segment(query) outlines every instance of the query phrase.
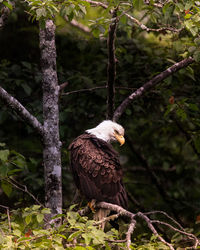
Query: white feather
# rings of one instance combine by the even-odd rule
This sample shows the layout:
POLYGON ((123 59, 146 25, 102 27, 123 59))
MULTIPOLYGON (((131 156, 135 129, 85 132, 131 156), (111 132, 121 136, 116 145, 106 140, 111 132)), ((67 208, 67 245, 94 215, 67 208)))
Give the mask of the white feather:
POLYGON ((98 138, 103 140, 107 142, 116 141, 116 139, 114 135, 116 131, 121 135, 125 136, 124 135, 124 128, 120 125, 119 124, 114 122, 110 120, 106 120, 102 122, 96 127, 91 129, 86 130, 86 132, 95 136, 98 138))

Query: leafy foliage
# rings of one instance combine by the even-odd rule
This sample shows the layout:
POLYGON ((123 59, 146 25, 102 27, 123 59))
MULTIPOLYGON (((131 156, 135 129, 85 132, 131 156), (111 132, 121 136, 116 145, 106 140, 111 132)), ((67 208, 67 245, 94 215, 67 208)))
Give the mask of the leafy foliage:
MULTIPOLYGON (((101 230, 94 220, 92 220, 85 216, 81 217, 78 212, 73 211, 74 205, 64 214, 60 215, 63 219, 63 224, 56 228, 52 225, 51 227, 45 227, 45 215, 50 213, 49 209, 41 207, 37 205, 35 205, 22 209, 12 210, 10 214, 1 214, 1 219, 0 223, 1 227, 0 245, 1 249, 11 249, 15 248, 26 249, 42 248, 43 249, 76 249, 74 250, 83 249, 100 249, 104 248, 108 250, 112 249, 117 246, 121 249, 126 249, 126 242, 117 242, 120 236, 120 232, 114 229, 109 230, 106 233, 101 230)), ((140 234, 134 239, 134 243, 131 244, 131 249, 138 249, 142 250, 147 249, 169 249, 164 244, 157 239, 157 237, 152 235, 148 241, 146 240, 147 234, 140 234)), ((181 236, 176 235, 173 239, 174 243, 181 240, 181 236)))

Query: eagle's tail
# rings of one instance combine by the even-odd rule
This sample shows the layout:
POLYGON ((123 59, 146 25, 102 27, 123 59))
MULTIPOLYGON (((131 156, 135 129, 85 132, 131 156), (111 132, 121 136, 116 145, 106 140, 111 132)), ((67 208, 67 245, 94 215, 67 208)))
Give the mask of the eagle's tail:
MULTIPOLYGON (((93 220, 99 221, 103 220, 105 218, 110 214, 110 210, 101 208, 97 210, 96 210, 93 217, 95 219, 93 220)), ((100 226, 102 229, 103 230, 104 230, 106 222, 105 220, 104 222, 102 222, 100 226)))

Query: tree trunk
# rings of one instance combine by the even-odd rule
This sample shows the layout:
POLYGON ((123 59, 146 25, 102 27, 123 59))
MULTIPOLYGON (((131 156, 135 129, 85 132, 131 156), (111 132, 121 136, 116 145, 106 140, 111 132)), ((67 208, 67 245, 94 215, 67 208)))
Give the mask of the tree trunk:
POLYGON ((59 90, 56 67, 56 57, 55 34, 55 26, 52 20, 47 20, 44 29, 40 26, 40 40, 41 60, 41 64, 43 87, 43 111, 44 129, 43 144, 44 142, 43 156, 45 180, 45 206, 51 209, 51 216, 58 215, 56 214, 62 213, 62 190, 61 167, 61 144, 59 136, 59 105, 58 107, 59 90))

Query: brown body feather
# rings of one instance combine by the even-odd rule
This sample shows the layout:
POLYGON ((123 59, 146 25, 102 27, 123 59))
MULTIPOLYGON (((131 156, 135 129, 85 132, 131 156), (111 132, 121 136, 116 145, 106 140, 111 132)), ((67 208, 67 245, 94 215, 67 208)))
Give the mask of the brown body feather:
POLYGON ((127 196, 122 180, 122 170, 117 152, 113 148, 110 144, 88 133, 85 133, 78 137, 70 144, 69 149, 71 153, 71 167, 74 178, 75 183, 77 187, 84 196, 89 200, 94 199, 98 201, 103 201, 118 205, 127 208, 127 196))

